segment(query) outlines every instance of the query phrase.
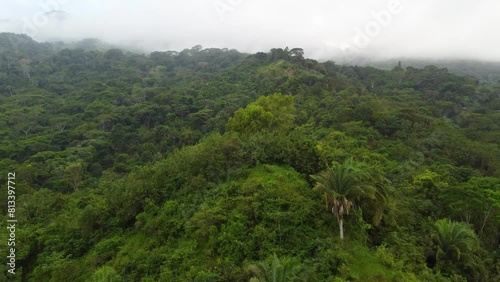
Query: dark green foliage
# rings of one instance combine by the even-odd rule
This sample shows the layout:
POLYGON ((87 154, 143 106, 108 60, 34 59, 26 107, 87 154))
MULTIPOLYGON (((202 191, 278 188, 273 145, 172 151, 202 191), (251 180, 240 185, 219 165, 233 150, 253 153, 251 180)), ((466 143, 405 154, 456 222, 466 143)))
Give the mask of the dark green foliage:
MULTIPOLYGON (((267 53, 243 54, 235 50, 195 47, 181 51, 155 52, 148 55, 132 54, 90 39, 74 45, 39 43, 24 35, 0 34, 0 174, 15 172, 18 225, 16 253, 19 281, 234 281, 265 280, 274 267, 276 279, 310 281, 499 281, 500 187, 499 86, 491 83, 479 84, 473 78, 454 75, 445 69, 429 66, 421 69, 397 66, 390 72, 369 67, 343 66, 304 58, 302 48, 276 48, 267 53), (335 215, 342 217, 347 236, 339 240, 335 215), (327 195, 327 208, 335 213, 325 212, 324 197, 312 189, 316 183, 327 195)), ((6 280, 7 265, 2 263, 0 280, 6 280)), ((6 210, 6 200, 0 208, 6 210)))
POLYGON ((250 279, 250 281, 259 282, 273 282, 296 281, 306 281, 307 277, 306 273, 302 269, 300 263, 292 259, 288 258, 279 259, 275 254, 273 258, 272 263, 268 265, 262 262, 255 265, 249 265, 249 271, 253 273, 256 277, 250 279))
POLYGON ((465 256, 476 249, 478 240, 473 230, 466 224, 459 222, 454 222, 447 219, 437 220, 434 226, 436 231, 436 235, 435 240, 438 247, 436 258, 440 260, 441 256, 444 260, 459 261, 465 256))

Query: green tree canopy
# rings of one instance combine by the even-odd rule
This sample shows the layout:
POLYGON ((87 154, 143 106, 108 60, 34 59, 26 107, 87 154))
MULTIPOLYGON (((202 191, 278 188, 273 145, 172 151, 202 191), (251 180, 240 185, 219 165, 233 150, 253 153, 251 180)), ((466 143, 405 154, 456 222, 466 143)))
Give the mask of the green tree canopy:
POLYGON ((340 238, 344 239, 344 216, 362 200, 366 199, 377 203, 376 209, 381 211, 375 213, 380 217, 384 205, 386 204, 388 196, 386 186, 386 179, 380 175, 376 175, 365 163, 355 161, 351 158, 347 158, 342 164, 338 163, 322 172, 311 177, 317 182, 313 189, 325 193, 325 202, 327 210, 331 207, 331 211, 336 217, 339 225, 340 233, 340 238))
POLYGON ((260 131, 285 131, 289 129, 293 126, 295 117, 295 111, 294 100, 292 96, 277 93, 267 96, 261 96, 254 102, 250 104, 244 109, 240 109, 235 112, 234 116, 229 119, 226 126, 232 131, 243 133, 252 133, 260 131))

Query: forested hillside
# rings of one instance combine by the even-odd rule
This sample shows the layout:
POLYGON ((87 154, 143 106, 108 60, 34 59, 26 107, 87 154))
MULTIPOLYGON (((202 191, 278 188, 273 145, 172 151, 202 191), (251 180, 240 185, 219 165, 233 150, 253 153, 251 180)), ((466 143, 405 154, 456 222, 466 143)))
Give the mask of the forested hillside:
MULTIPOLYGON (((181 51, 154 52, 145 56, 116 49, 102 50, 91 44, 65 50, 60 44, 39 43, 23 35, 0 34, 0 174, 6 183, 8 173, 15 173, 16 217, 16 276, 7 273, 9 265, 1 263, 2 281, 163 281, 500 281, 500 85, 486 84, 430 65, 420 69, 395 65, 392 70, 338 65, 330 61, 323 63, 305 58, 302 48, 275 48, 266 53, 244 54, 235 50, 195 47, 181 51)), ((1 201, 2 221, 8 221, 6 188, 1 201)), ((2 238, 2 251, 10 248, 2 238)))
POLYGON ((473 76, 481 82, 488 83, 496 83, 500 82, 500 62, 475 61, 473 60, 439 60, 409 59, 401 58, 397 60, 374 61, 366 60, 364 63, 359 65, 367 64, 385 69, 391 69, 398 61, 403 61, 404 65, 422 68, 427 65, 434 65, 440 67, 447 68, 452 73, 467 76, 473 76))

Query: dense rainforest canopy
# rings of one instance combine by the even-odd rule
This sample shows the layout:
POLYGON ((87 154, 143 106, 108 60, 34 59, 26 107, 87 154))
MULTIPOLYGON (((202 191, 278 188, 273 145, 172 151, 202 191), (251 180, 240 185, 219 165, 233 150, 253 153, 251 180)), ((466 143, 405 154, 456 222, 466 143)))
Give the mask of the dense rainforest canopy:
MULTIPOLYGON (((322 63, 304 57, 303 49, 275 48, 266 53, 243 54, 235 50, 195 47, 178 52, 155 52, 145 55, 95 47, 97 41, 87 40, 69 47, 58 43, 39 43, 24 35, 0 34, 0 174, 6 182, 8 172, 16 172, 16 212, 18 223, 16 242, 16 276, 9 274, 5 263, 0 264, 2 281, 9 279, 20 281, 418 281, 500 281, 500 84, 482 83, 472 76, 459 76, 431 65, 420 69, 396 65, 392 70, 338 65, 330 61, 322 63)), ((1 207, 3 220, 7 221, 7 193, 1 207)), ((7 240, 1 240, 2 250, 7 249, 7 240)))

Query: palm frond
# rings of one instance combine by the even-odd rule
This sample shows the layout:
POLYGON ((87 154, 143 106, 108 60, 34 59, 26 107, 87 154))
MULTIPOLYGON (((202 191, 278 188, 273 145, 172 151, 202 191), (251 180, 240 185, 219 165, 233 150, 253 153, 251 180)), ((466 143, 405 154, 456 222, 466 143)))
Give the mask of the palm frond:
POLYGON ((388 181, 378 170, 372 170, 364 163, 352 160, 354 158, 348 158, 342 163, 335 163, 330 167, 316 175, 310 175, 316 182, 313 189, 325 194, 325 204, 327 211, 331 205, 331 212, 337 219, 340 222, 345 214, 349 214, 350 210, 356 206, 356 203, 362 200, 368 200, 376 204, 373 204, 374 210, 374 216, 373 221, 376 225, 381 219, 384 211, 383 207, 388 203, 388 181))
POLYGON ((433 238, 437 245, 439 250, 447 256, 447 259, 457 260, 458 261, 462 258, 462 254, 466 254, 475 250, 478 246, 478 240, 477 236, 471 227, 467 224, 463 222, 455 222, 448 219, 442 219, 435 222, 434 226, 435 234, 433 238))

